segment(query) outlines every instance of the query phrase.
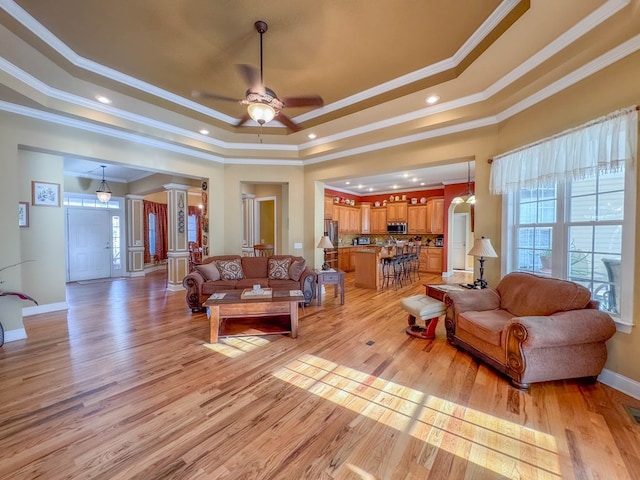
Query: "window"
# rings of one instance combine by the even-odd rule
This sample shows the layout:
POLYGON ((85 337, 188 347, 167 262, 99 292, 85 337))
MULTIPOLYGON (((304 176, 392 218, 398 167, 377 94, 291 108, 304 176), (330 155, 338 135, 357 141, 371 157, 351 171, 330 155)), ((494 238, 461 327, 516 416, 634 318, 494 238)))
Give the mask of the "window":
POLYGON ((188 215, 188 227, 187 231, 188 237, 188 242, 198 243, 197 237, 198 219, 197 215, 188 215))
POLYGON ((636 199, 637 111, 635 107, 621 113, 617 112, 579 128, 496 158, 493 162, 506 160, 491 172, 492 192, 503 194, 503 275, 514 270, 570 280, 583 285, 591 291, 592 298, 599 301, 599 308, 609 313, 617 323, 619 330, 629 332, 633 323, 636 199))
POLYGON ((156 253, 156 214, 148 214, 148 220, 149 230, 148 228, 149 254, 153 257, 156 253))
POLYGON ((622 237, 624 229, 624 170, 619 172, 598 174, 595 178, 575 181, 551 187, 526 189, 514 194, 513 210, 514 218, 512 225, 513 237, 512 250, 507 257, 513 259, 510 271, 521 271, 571 280, 588 288, 592 293, 592 297, 600 302, 600 308, 614 315, 619 315, 621 298, 619 274, 622 256, 622 237))

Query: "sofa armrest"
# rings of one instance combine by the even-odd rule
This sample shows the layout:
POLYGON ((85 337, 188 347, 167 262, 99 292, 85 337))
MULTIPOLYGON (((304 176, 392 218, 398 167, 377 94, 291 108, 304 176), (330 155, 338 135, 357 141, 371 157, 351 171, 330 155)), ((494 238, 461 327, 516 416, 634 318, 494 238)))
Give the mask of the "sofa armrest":
POLYGON ((508 339, 511 331, 515 328, 523 328, 526 336, 522 340, 523 348, 553 347, 565 345, 576 345, 597 342, 604 342, 613 336, 616 331, 615 323, 607 313, 592 309, 584 309, 556 313, 549 316, 533 316, 517 317, 511 320, 504 329, 508 339))
POLYGON ((305 299, 305 304, 309 305, 315 296, 316 275, 314 271, 307 266, 300 276, 300 283, 305 299))
POLYGON ((462 291, 448 291, 445 295, 443 300, 445 305, 445 326, 447 333, 447 337, 451 342, 454 339, 456 327, 456 320, 459 313, 470 311, 494 310, 500 307, 500 297, 494 289, 490 288, 484 289, 469 289, 462 291))
POLYGON ((195 271, 183 277, 183 285, 186 290, 186 300, 189 308, 193 311, 197 311, 201 310, 202 306, 200 298, 201 294, 201 287, 205 280, 199 272, 195 271))

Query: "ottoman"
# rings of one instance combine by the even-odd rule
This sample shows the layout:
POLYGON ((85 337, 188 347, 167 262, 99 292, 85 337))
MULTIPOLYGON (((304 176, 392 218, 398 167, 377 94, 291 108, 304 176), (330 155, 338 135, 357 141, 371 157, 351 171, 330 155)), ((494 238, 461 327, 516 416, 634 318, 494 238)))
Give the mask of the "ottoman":
POLYGON ((445 308, 444 303, 422 294, 401 299, 402 307, 409 313, 408 322, 409 326, 406 329, 406 333, 413 336, 424 339, 431 339, 435 338, 435 331, 439 317, 445 313, 445 308), (426 322, 424 327, 416 325, 417 318, 426 322))

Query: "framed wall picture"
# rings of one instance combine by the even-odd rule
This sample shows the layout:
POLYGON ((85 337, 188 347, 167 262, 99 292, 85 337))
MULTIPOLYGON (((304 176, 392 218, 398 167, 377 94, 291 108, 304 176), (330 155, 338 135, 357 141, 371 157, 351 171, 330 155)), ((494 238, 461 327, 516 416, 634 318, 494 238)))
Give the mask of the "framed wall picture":
POLYGON ((29 227, 29 202, 19 202, 18 213, 18 221, 19 227, 24 228, 29 227))
POLYGON ((37 206, 49 206, 60 207, 60 184, 36 181, 32 181, 32 205, 37 206))

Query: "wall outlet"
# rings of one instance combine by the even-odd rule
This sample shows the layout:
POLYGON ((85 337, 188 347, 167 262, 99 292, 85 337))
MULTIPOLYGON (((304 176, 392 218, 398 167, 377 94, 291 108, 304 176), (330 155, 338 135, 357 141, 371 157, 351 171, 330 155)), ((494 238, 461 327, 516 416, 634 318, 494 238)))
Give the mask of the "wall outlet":
POLYGON ((298 242, 294 243, 294 249, 302 249, 302 243, 298 242))

